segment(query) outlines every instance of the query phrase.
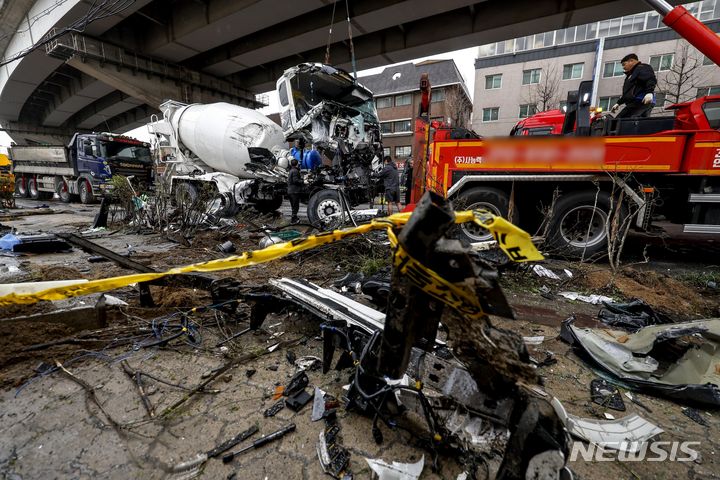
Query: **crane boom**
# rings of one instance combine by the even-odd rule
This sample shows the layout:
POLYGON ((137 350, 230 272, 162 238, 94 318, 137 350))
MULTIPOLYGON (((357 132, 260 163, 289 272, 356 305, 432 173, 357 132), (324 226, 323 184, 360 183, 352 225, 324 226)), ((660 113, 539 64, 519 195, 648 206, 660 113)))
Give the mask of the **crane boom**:
POLYGON ((718 35, 691 14, 686 8, 681 5, 674 7, 664 0, 644 0, 651 6, 661 15, 663 23, 675 31, 692 45, 709 58, 717 65, 720 65, 720 39, 718 35))

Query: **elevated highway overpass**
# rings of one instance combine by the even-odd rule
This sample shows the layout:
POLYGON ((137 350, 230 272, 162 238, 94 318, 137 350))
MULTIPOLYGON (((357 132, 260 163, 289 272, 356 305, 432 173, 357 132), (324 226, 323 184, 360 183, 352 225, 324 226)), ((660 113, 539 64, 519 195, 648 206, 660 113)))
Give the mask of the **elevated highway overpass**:
MULTIPOLYGON (((66 137, 77 130, 126 130, 146 123, 165 97, 188 102, 222 100, 249 106, 258 106, 253 94, 270 90, 284 69, 301 62, 325 60, 328 32, 334 14, 334 26, 329 50, 331 63, 352 70, 345 1, 326 0, 241 0, 5 0, 0 3, 0 53, 0 124, 20 142, 66 137)), ((358 70, 593 21, 648 10, 642 0, 484 0, 349 0, 352 40, 358 70)))

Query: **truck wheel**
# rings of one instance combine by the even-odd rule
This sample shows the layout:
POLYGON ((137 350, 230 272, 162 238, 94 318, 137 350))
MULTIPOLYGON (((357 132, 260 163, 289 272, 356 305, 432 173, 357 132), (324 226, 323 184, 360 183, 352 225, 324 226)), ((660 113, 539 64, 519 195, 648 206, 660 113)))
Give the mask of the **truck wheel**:
POLYGON ((64 203, 70 203, 71 197, 67 183, 64 179, 57 179, 56 182, 56 191, 60 199, 64 203))
POLYGON ((80 200, 82 204, 90 204, 94 202, 94 196, 92 192, 92 188, 88 180, 82 180, 79 186, 79 190, 80 200))
POLYGON ((175 198, 176 206, 188 208, 197 200, 198 196, 198 192, 196 186, 191 183, 183 182, 176 185, 175 190, 175 198))
MULTIPOLYGON (((509 196, 504 192, 498 189, 490 187, 475 187, 460 194, 457 199, 453 202, 455 210, 485 210, 500 217, 507 218, 509 211, 509 196)), ((488 241, 493 239, 492 234, 487 230, 472 223, 465 223, 458 226, 456 236, 460 239, 464 239, 471 243, 488 241)), ((513 216, 513 220, 516 224, 518 220, 516 208, 513 216)))
POLYGON ((265 199, 257 200, 254 205, 255 209, 264 214, 273 212, 279 209, 283 202, 283 196, 279 196, 269 200, 265 199))
POLYGON ((337 220, 341 223, 344 215, 342 205, 338 193, 330 189, 324 189, 317 192, 309 198, 307 209, 307 214, 309 222, 314 225, 330 223, 337 224, 335 221, 329 222, 329 217, 337 215, 337 220))
POLYGON ((27 179, 21 176, 16 178, 15 185, 15 194, 21 198, 27 198, 29 194, 27 186, 27 179))
POLYGON ((34 177, 32 177, 28 179, 27 186, 30 198, 34 200, 37 200, 41 198, 41 192, 38 190, 37 181, 34 177))
POLYGON ((610 216, 610 194, 603 192, 583 191, 566 194, 560 197, 555 206, 548 230, 548 244, 553 251, 558 253, 565 257, 586 259, 600 253, 606 252, 608 240, 607 235, 607 226, 610 216))

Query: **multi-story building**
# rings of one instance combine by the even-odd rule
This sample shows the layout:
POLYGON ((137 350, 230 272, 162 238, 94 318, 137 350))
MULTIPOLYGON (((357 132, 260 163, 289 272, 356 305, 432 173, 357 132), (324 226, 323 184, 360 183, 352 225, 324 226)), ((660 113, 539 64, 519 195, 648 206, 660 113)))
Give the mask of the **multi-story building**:
POLYGON ((421 75, 427 72, 432 86, 432 101, 430 109, 430 119, 448 121, 455 124, 465 122, 469 126, 472 103, 465 83, 453 60, 430 60, 415 64, 408 63, 386 68, 379 74, 364 76, 357 80, 373 92, 380 121, 385 155, 390 155, 400 168, 404 166, 405 161, 412 156, 413 132, 414 121, 418 113, 421 98, 419 86, 421 75))
MULTIPOLYGON (((592 105, 607 110, 618 101, 625 76, 619 61, 628 53, 636 53, 641 61, 652 65, 658 78, 656 93, 657 107, 653 110, 652 115, 661 114, 664 106, 712 93, 720 93, 720 69, 661 22, 657 12, 648 12, 480 46, 475 64, 476 74, 472 128, 483 136, 508 135, 511 129, 519 120, 539 111, 563 107, 569 91, 577 90, 579 83, 584 80, 594 80, 592 105)), ((706 0, 685 5, 689 10, 715 32, 720 31, 720 0, 706 0)))

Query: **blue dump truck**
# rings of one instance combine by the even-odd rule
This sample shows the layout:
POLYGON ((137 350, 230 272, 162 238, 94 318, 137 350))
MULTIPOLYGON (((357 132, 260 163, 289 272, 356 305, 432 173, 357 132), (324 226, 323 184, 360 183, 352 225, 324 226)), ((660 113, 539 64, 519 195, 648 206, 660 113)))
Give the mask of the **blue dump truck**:
POLYGON ((110 189, 109 179, 114 175, 132 177, 133 184, 141 190, 145 190, 153 184, 153 163, 149 144, 126 136, 110 133, 93 133, 91 134, 75 134, 67 146, 38 145, 34 146, 14 146, 9 148, 9 154, 12 164, 12 171, 15 177, 15 191, 18 196, 36 199, 51 198, 56 193, 62 201, 67 203, 78 197, 83 204, 91 203, 110 189))

